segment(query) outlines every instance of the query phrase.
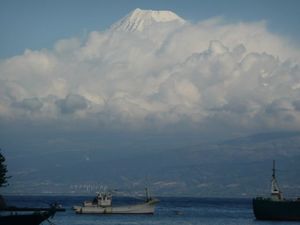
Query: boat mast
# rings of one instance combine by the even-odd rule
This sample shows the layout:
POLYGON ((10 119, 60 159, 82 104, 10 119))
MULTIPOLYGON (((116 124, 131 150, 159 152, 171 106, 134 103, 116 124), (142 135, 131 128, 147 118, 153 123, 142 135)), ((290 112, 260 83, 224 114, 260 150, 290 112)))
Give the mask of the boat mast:
POLYGON ((146 186, 145 190, 146 194, 146 202, 150 201, 151 199, 149 192, 149 190, 146 186))
POLYGON ((276 179, 275 172, 276 172, 275 167, 275 160, 273 160, 272 178, 271 185, 271 198, 274 200, 281 200, 282 198, 282 194, 280 190, 276 179))

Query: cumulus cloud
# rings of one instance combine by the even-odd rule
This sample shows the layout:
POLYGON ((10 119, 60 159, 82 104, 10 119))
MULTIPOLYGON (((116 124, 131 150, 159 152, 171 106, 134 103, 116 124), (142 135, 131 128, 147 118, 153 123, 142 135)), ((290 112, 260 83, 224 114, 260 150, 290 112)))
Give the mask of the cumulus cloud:
POLYGON ((67 113, 65 114, 72 113, 73 113, 79 110, 83 110, 87 108, 88 105, 86 99, 83 97, 79 95, 73 94, 69 94, 71 95, 66 96, 66 98, 58 100, 55 103, 58 107, 62 113, 67 113))
POLYGON ((20 102, 15 103, 15 106, 25 109, 25 110, 34 111, 40 110, 42 108, 43 104, 38 98, 34 97, 35 98, 30 98, 24 99, 20 102))
POLYGON ((39 51, 26 50, 24 54, 3 60, 0 64, 0 118, 16 118, 25 116, 29 119, 41 118, 51 120, 59 120, 62 114, 66 117, 86 119, 93 118, 101 124, 117 127, 125 124, 138 129, 142 129, 154 125, 161 128, 168 125, 185 123, 195 127, 208 126, 227 126, 231 129, 249 128, 253 129, 286 128, 300 128, 299 108, 300 90, 300 73, 299 62, 300 50, 289 44, 287 40, 268 31, 266 22, 246 23, 227 23, 220 18, 216 18, 194 24, 188 23, 157 23, 137 31, 130 31, 119 29, 91 32, 86 40, 81 41, 76 38, 66 39, 58 41, 53 48, 39 51))

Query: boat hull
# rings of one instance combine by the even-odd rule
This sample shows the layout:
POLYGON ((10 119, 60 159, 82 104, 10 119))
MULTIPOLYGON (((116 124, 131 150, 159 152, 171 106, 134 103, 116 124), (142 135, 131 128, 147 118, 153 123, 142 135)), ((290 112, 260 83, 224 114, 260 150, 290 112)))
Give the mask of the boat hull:
POLYGON ((112 206, 107 207, 95 206, 89 206, 77 207, 79 206, 74 207, 76 213, 79 214, 154 214, 155 208, 155 203, 153 202, 148 202, 146 203, 127 206, 111 207, 112 206))
POLYGON ((261 220, 300 220, 300 201, 283 200, 279 201, 273 201, 270 199, 259 198, 255 198, 254 200, 253 198, 253 211, 256 218, 256 219, 261 220))
POLYGON ((23 215, 12 215, 0 216, 0 224, 3 225, 23 225, 21 224, 28 225, 38 225, 42 223, 43 221, 48 219, 51 215, 51 214, 47 212, 43 212, 44 213, 21 214, 23 215))

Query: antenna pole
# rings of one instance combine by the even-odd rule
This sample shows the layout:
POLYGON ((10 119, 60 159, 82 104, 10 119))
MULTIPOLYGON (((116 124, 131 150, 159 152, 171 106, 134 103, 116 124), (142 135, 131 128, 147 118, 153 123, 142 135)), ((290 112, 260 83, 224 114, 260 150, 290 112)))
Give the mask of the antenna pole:
POLYGON ((273 171, 272 177, 275 178, 275 160, 273 160, 273 167, 272 171, 273 171))

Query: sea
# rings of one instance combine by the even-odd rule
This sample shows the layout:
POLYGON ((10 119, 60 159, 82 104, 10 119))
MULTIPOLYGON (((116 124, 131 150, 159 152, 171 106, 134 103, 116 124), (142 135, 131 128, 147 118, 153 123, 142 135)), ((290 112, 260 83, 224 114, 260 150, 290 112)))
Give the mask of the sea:
MULTIPOLYGON (((8 204, 21 207, 46 207, 53 203, 60 203, 66 210, 66 212, 57 212, 55 216, 49 220, 52 222, 44 221, 41 225, 47 225, 51 224, 60 225, 268 225, 272 224, 281 225, 287 225, 300 224, 299 222, 257 221, 253 215, 251 199, 221 198, 203 198, 181 197, 160 197, 154 215, 78 215, 72 210, 72 206, 80 204, 86 200, 91 200, 94 196, 4 196, 8 204)), ((113 200, 113 205, 121 205, 134 204, 142 201, 140 199, 125 197, 119 197, 115 196, 113 200)))

